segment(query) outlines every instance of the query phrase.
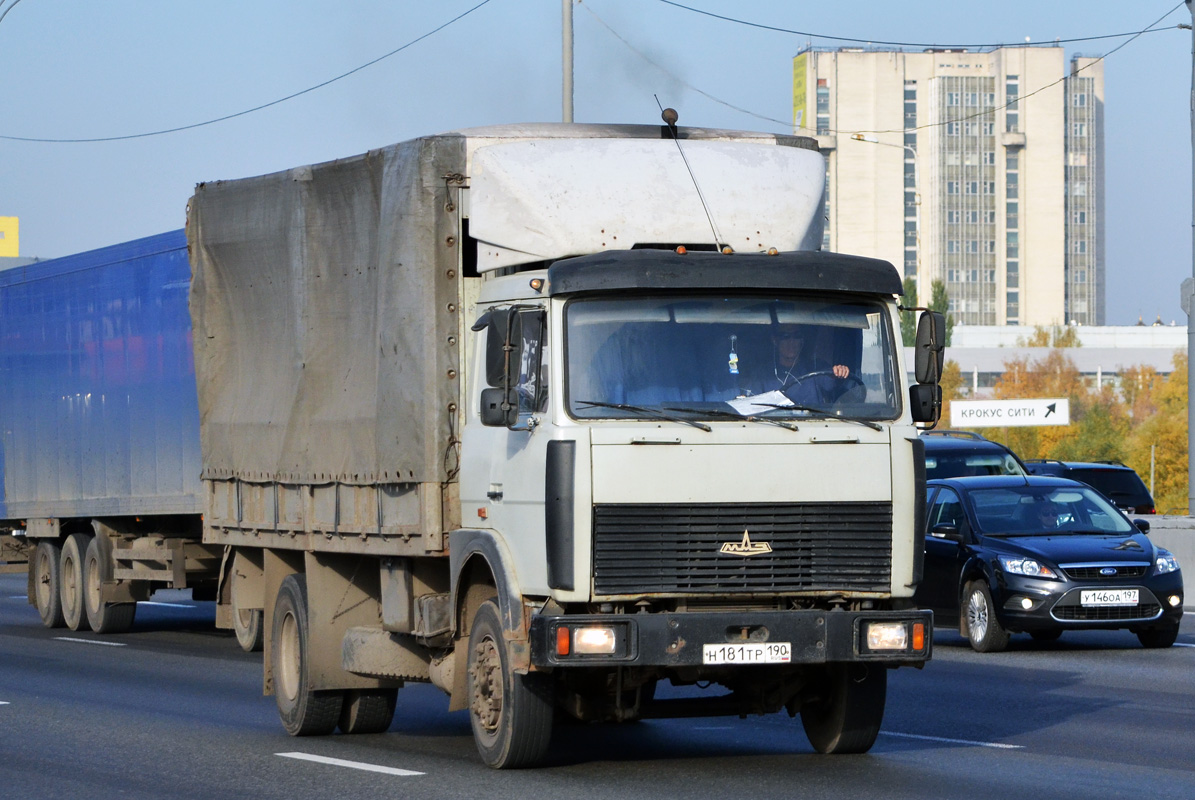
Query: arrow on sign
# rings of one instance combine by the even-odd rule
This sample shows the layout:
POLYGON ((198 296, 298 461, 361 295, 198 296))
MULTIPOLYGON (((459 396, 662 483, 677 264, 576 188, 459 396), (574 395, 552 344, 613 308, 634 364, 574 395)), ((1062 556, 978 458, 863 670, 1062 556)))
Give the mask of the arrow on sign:
POLYGON ((1044 416, 1048 417, 1056 411, 1056 403, 1052 403, 1047 406, 1047 410, 1044 416))

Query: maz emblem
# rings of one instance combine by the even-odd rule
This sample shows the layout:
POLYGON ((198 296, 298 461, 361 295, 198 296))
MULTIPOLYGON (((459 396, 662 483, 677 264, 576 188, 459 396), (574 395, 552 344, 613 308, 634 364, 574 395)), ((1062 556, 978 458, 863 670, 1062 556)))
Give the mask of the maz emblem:
POLYGON ((772 552, 772 547, 768 542, 754 543, 750 539, 748 531, 745 529, 741 542, 727 542, 722 545, 720 552, 726 554, 744 556, 749 556, 763 554, 772 552))

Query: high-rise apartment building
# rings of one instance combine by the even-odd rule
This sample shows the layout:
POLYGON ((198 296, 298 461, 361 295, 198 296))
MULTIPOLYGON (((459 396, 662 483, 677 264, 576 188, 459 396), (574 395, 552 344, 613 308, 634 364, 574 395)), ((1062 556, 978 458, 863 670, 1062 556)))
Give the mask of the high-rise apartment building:
POLYGON ((928 301, 932 281, 944 281, 955 321, 971 325, 1104 324, 1103 169, 1103 65, 1099 59, 1074 56, 1068 70, 1061 47, 1022 47, 984 51, 938 50, 918 52, 860 49, 806 50, 794 58, 794 123, 798 133, 816 135, 828 160, 826 248, 887 259, 918 280, 921 301, 928 301))

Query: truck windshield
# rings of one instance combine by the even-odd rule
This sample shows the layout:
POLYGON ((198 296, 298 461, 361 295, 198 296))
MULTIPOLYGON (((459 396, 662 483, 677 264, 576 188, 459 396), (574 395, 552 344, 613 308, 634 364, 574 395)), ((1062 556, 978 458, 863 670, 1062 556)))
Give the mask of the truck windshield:
POLYGON ((648 418, 666 415, 723 420, 729 412, 743 416, 796 419, 813 416, 837 416, 869 420, 896 418, 900 411, 895 350, 885 305, 877 301, 809 296, 698 296, 686 295, 573 300, 566 308, 567 395, 570 412, 576 418, 648 418))

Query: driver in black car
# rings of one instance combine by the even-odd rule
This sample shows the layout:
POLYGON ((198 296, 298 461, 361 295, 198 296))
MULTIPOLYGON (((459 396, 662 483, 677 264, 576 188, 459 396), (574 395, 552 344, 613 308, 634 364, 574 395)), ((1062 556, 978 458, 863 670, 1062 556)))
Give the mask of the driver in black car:
POLYGON ((797 405, 815 405, 835 401, 848 387, 846 380, 850 375, 850 368, 844 364, 833 364, 818 359, 814 354, 813 337, 807 326, 780 323, 772 331, 773 361, 771 373, 765 372, 758 380, 760 391, 765 392, 777 390, 782 392, 797 405))

